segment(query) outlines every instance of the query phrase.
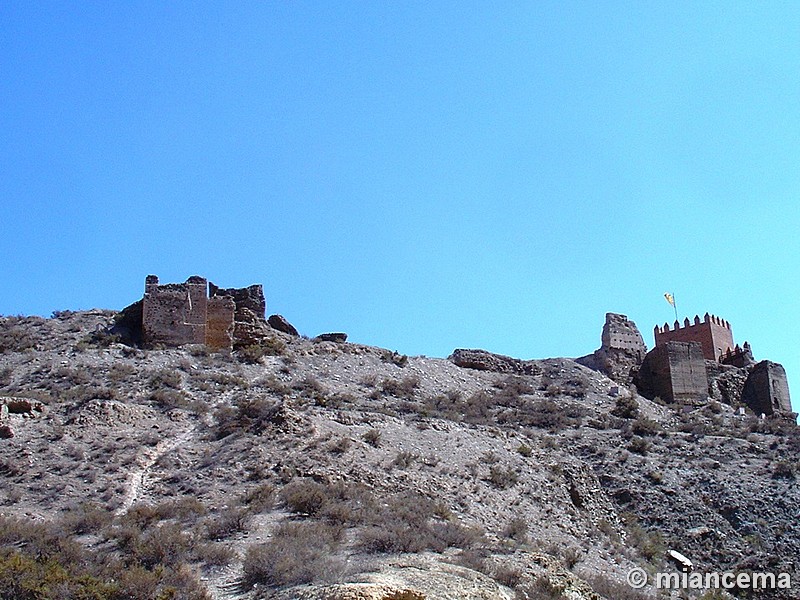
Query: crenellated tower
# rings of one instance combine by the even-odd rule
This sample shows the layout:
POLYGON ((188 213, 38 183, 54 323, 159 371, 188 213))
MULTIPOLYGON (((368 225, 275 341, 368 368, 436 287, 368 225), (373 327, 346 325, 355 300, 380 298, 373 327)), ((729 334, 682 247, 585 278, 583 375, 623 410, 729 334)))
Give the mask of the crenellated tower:
POLYGON ((668 342, 674 341, 687 342, 698 342, 702 347, 704 359, 720 362, 727 356, 736 351, 730 323, 722 318, 706 313, 702 321, 695 315, 693 324, 687 317, 682 325, 676 320, 672 329, 667 322, 663 327, 656 326, 654 330, 655 342, 656 347, 664 345, 668 342))

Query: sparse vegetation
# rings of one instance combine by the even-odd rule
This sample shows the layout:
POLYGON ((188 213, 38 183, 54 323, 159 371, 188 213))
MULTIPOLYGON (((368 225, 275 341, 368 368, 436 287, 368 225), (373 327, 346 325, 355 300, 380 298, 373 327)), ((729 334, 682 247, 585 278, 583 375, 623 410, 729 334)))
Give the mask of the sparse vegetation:
POLYGON ((643 438, 638 436, 634 436, 630 441, 627 447, 630 451, 642 455, 646 455, 651 447, 652 444, 643 438))
POLYGON ((384 362, 388 362, 400 367, 405 367, 408 362, 408 356, 400 354, 394 351, 385 350, 381 352, 381 358, 384 362))
POLYGON ((491 466, 490 469, 488 480, 493 486, 499 489, 507 489, 517 484, 519 478, 516 472, 510 468, 504 468, 500 466, 491 466))
POLYGON ((513 587, 519 599, 559 598, 570 569, 609 599, 638 600, 642 597, 622 584, 618 565, 648 561, 654 569, 662 562, 667 540, 704 565, 728 564, 738 554, 793 556, 800 547, 791 519, 800 435, 789 419, 741 415, 724 403, 675 410, 675 405, 657 407, 632 395, 610 396, 608 381, 565 359, 532 361, 524 376, 455 369, 451 364, 353 345, 326 345, 288 336, 280 360, 260 354, 252 366, 229 352, 210 352, 203 346, 144 350, 90 341, 91 330, 112 316, 65 313, 53 321, 30 319, 13 336, 21 349, 0 351, 0 381, 4 398, 22 400, 3 420, 15 436, 2 440, 0 502, 7 513, 45 515, 45 522, 0 520, 0 598, 102 600, 195 600, 207 597, 199 578, 214 580, 245 570, 245 585, 258 585, 256 596, 269 597, 276 589, 302 582, 327 582, 394 558, 380 555, 427 552, 425 561, 457 562, 513 587), (600 565, 609 572, 598 580, 580 573, 600 565), (139 486, 133 506, 114 515, 129 500, 134 480, 139 486), (25 408, 27 399, 45 402, 40 412, 25 408), (26 328, 35 344, 24 342, 26 328))
POLYGON ((374 447, 378 447, 380 444, 381 436, 381 432, 376 429, 371 429, 363 434, 362 439, 368 444, 374 447))
POLYGON ((273 533, 271 540, 265 544, 251 546, 247 551, 243 564, 244 580, 246 585, 263 584, 274 587, 331 580, 343 570, 343 565, 333 557, 341 540, 341 529, 319 522, 282 523, 273 533))
POLYGON ((183 562, 191 548, 191 538, 174 527, 160 526, 145 534, 128 523, 126 527, 100 530, 108 539, 117 543, 122 555, 116 556, 111 551, 99 552, 86 550, 58 524, 38 524, 0 517, 0 598, 11 600, 60 600, 64 598, 89 598, 96 600, 171 598, 178 600, 209 600, 207 592, 183 562))
POLYGON ((510 520, 505 527, 502 532, 505 537, 515 540, 519 543, 523 543, 527 542, 527 536, 529 528, 527 521, 523 518, 519 517, 515 517, 510 520))
POLYGON ((635 397, 627 396, 619 396, 615 402, 615 408, 610 412, 615 416, 626 419, 636 419, 639 415, 639 407, 638 402, 635 397))

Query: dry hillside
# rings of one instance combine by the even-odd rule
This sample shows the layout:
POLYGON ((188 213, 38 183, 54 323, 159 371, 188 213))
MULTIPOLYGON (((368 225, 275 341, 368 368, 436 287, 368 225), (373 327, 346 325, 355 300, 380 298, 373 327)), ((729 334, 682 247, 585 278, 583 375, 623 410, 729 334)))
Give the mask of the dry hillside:
MULTIPOLYGON (((624 583, 629 569, 676 570, 665 558, 668 549, 681 551, 702 571, 789 571, 799 582, 800 526, 795 478, 800 439, 795 426, 779 420, 761 420, 719 403, 683 410, 650 402, 569 359, 533 360, 531 374, 518 376, 461 368, 446 359, 407 356, 356 344, 312 341, 275 332, 268 345, 242 353, 209 353, 203 346, 146 350, 124 346, 105 332, 116 313, 98 310, 37 317, 0 317, 0 402, 4 403, 0 449, 0 598, 132 600, 269 598, 409 600, 549 598, 621 600, 660 597, 651 586, 637 592, 624 583)), ((787 590, 754 597, 799 598, 787 590)), ((724 597, 690 590, 685 597, 724 597)))

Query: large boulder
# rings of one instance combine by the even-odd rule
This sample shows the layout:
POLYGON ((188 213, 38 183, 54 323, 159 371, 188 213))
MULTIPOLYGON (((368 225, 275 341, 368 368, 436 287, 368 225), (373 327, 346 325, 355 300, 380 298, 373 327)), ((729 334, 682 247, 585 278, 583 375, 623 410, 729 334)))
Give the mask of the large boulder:
POLYGON ((281 332, 297 337, 299 333, 295 327, 285 319, 282 315, 274 314, 269 317, 267 321, 270 326, 274 329, 281 332))

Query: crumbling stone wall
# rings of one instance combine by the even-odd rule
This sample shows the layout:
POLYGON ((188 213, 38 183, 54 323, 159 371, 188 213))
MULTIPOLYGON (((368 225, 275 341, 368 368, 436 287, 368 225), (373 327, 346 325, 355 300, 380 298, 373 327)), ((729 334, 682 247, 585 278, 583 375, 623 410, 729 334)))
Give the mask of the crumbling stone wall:
POLYGON ((211 349, 217 350, 222 349, 229 349, 233 347, 234 324, 235 303, 233 298, 226 296, 209 297, 205 339, 205 344, 211 349))
MULTIPOLYGON (((261 285, 253 285, 242 289, 235 288, 223 289, 198 276, 190 277, 185 283, 160 285, 157 276, 151 275, 146 278, 144 296, 141 302, 141 339, 145 346, 177 346, 185 344, 204 344, 213 349, 231 349, 235 346, 236 325, 240 320, 265 326, 266 303, 261 285)), ((139 314, 134 309, 136 304, 126 309, 128 316, 124 324, 126 329, 136 329, 135 319, 139 314)), ((130 339, 137 337, 131 332, 130 339)))
POLYGON ((742 393, 742 401, 757 414, 763 414, 770 415, 776 412, 791 412, 791 404, 786 374, 782 365, 768 360, 764 360, 755 365, 751 370, 744 385, 742 393))
POLYGON ((207 283, 205 279, 197 276, 190 277, 185 283, 159 285, 158 276, 150 275, 146 279, 142 318, 143 338, 145 345, 152 346, 156 345, 175 346, 186 344, 205 344, 208 302, 207 297, 207 283))
POLYGON ((692 324, 687 317, 682 325, 676 320, 672 329, 667 323, 662 327, 656 326, 654 330, 655 345, 659 346, 671 341, 696 342, 701 344, 704 357, 708 360, 715 360, 719 361, 729 352, 735 349, 730 323, 716 316, 705 313, 702 323, 697 315, 692 324))
POLYGON ((642 360, 647 352, 646 345, 635 323, 628 319, 626 315, 614 313, 606 313, 606 317, 601 336, 601 348, 607 350, 611 349, 624 350, 639 356, 642 360))
POLYGON ((639 393, 651 400, 657 396, 668 402, 695 404, 705 401, 709 395, 709 387, 705 361, 701 345, 696 342, 676 342, 672 341, 657 346, 646 355, 635 380, 639 393))
POLYGON ((221 288, 209 282, 209 296, 213 298, 221 296, 231 297, 235 301, 236 316, 236 320, 247 320, 243 309, 247 309, 253 313, 257 319, 265 320, 266 310, 266 302, 263 291, 263 287, 257 284, 244 288, 221 288))
POLYGON ((743 367, 739 367, 735 365, 729 365, 707 360, 706 367, 708 377, 710 397, 717 401, 733 406, 737 406, 741 404, 741 397, 743 388, 748 375, 747 369, 743 367))
POLYGON ((603 373, 616 382, 627 386, 632 380, 647 352, 647 348, 636 324, 625 315, 614 313, 607 313, 601 335, 601 347, 592 354, 578 359, 578 363, 603 373))

